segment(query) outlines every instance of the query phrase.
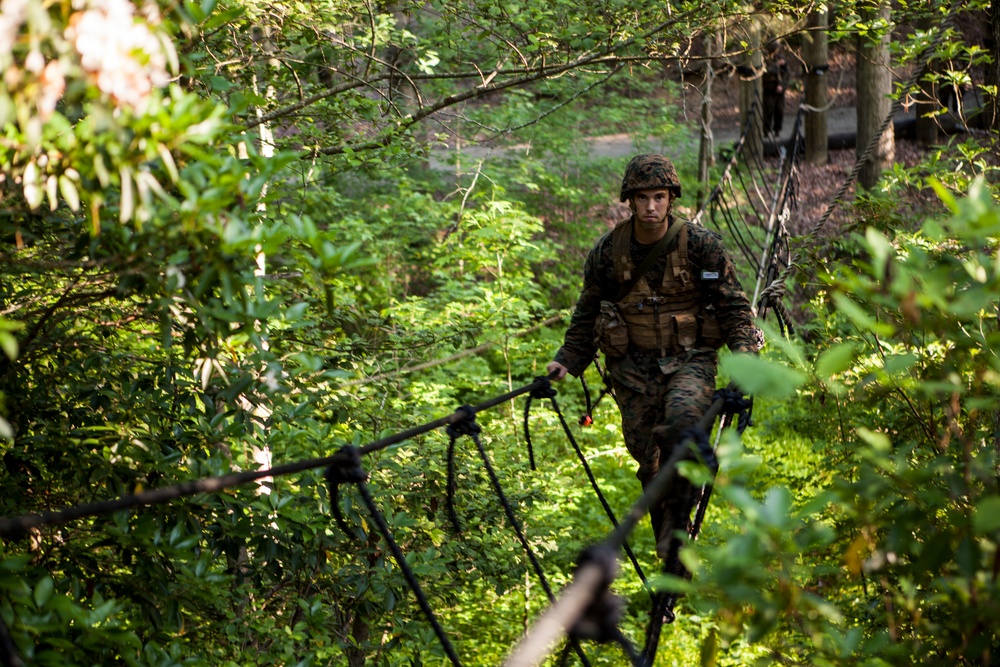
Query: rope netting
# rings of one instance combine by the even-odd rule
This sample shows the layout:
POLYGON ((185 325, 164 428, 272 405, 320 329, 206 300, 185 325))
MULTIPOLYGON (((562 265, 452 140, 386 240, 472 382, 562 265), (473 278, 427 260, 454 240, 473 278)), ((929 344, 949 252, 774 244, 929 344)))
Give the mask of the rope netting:
POLYGON ((755 96, 749 110, 742 134, 734 146, 720 177, 693 221, 717 229, 742 258, 737 264, 743 286, 754 285, 751 301, 757 314, 763 316, 769 307, 777 314, 780 327, 791 327, 780 301, 770 301, 762 294, 764 287, 770 284, 788 267, 790 260, 789 234, 786 224, 797 205, 798 158, 802 152, 804 110, 800 109, 796 115, 790 139, 782 143, 775 138, 761 136, 761 106, 759 98, 755 96))

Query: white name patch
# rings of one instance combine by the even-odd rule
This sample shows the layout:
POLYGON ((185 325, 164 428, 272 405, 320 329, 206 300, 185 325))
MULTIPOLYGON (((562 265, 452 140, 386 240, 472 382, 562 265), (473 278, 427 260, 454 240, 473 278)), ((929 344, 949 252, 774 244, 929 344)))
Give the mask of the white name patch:
POLYGON ((704 280, 715 280, 719 279, 719 272, 715 271, 701 271, 701 278, 704 280))

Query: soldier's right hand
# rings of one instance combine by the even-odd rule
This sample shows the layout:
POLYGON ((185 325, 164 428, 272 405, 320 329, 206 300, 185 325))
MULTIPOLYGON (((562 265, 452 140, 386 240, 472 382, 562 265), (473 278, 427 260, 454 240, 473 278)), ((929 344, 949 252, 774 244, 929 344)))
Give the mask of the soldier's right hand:
POLYGON ((562 380, 568 372, 568 369, 559 362, 553 361, 546 366, 547 373, 550 375, 555 372, 558 374, 551 378, 554 381, 562 380))

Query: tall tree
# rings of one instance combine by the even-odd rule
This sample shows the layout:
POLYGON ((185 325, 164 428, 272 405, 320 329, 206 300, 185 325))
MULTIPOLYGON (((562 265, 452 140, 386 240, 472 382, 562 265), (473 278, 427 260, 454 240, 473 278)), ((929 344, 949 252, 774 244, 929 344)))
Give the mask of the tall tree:
POLYGON ((805 159, 812 164, 827 164, 829 157, 828 148, 829 144, 827 118, 829 56, 827 31, 828 15, 826 11, 816 10, 809 15, 808 31, 804 36, 804 56, 807 73, 805 92, 805 103, 808 107, 805 119, 805 159))
POLYGON ((1000 133, 1000 0, 992 0, 990 7, 990 26, 992 47, 991 52, 991 62, 989 66, 989 79, 988 84, 992 86, 993 94, 988 96, 989 102, 990 124, 994 131, 1000 133))
POLYGON ((859 157, 864 156, 878 134, 878 139, 857 177, 860 185, 867 189, 873 188, 880 179, 882 171, 893 162, 895 151, 895 141, 892 123, 879 135, 883 123, 891 110, 892 77, 889 48, 891 33, 891 3, 887 0, 874 0, 858 5, 861 29, 856 41, 857 74, 857 151, 859 157))

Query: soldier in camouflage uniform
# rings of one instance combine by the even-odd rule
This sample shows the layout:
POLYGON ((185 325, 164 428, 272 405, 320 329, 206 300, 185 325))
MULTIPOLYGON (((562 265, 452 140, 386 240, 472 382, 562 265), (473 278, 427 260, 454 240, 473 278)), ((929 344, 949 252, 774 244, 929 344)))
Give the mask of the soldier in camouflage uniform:
MULTIPOLYGON (((620 194, 621 202, 628 202, 633 215, 600 238, 585 261, 583 287, 562 346, 547 369, 558 381, 568 373, 578 377, 594 359, 598 348, 605 352, 607 369, 622 419, 623 434, 628 451, 638 463, 637 476, 644 488, 658 474, 660 463, 669 459, 683 430, 696 424, 712 402, 717 374, 717 350, 724 342, 735 352, 757 353, 764 340, 754 323, 751 308, 719 236, 701 226, 674 219, 669 210, 682 191, 673 164, 663 155, 645 154, 634 157, 626 167, 620 194), (683 225, 642 277, 631 275, 673 225, 683 225)), ((673 531, 687 531, 693 490, 687 481, 678 477, 663 502, 649 511, 659 557, 669 563, 679 547, 673 531)))

